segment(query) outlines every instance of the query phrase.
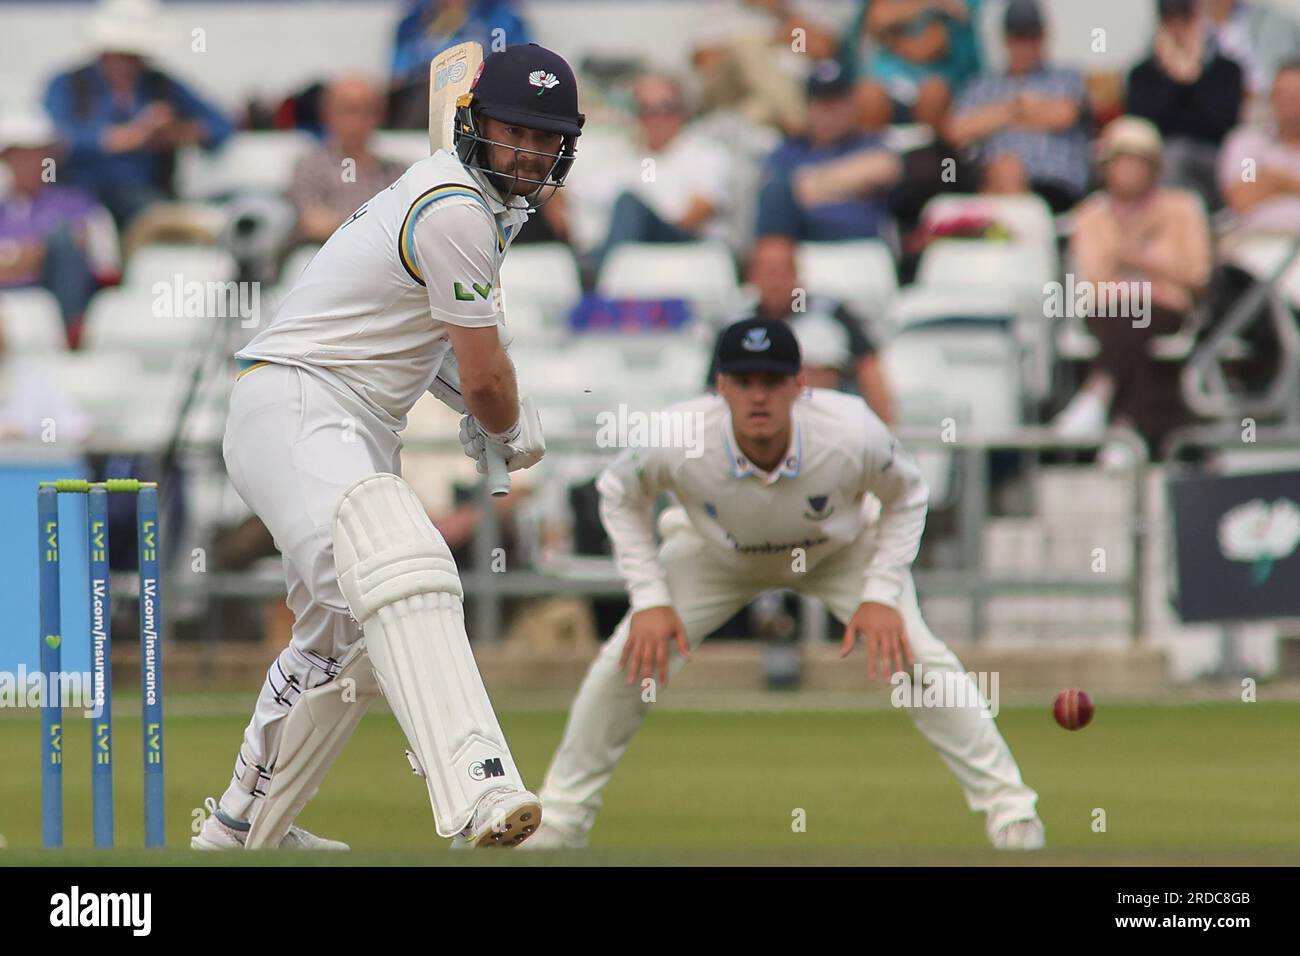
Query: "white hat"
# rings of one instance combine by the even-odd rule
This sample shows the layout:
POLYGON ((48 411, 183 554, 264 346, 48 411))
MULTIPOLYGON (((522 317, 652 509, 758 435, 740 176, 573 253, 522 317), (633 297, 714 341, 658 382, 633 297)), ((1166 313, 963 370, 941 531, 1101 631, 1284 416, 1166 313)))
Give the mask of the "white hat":
POLYGON ((57 142, 59 138, 56 128, 44 110, 39 107, 33 106, 0 112, 0 151, 13 147, 41 148, 49 146, 57 142))
POLYGON ((153 0, 102 0, 91 21, 91 40, 97 52, 134 54, 143 58, 155 54, 158 44, 158 38, 155 28, 158 10, 153 0))

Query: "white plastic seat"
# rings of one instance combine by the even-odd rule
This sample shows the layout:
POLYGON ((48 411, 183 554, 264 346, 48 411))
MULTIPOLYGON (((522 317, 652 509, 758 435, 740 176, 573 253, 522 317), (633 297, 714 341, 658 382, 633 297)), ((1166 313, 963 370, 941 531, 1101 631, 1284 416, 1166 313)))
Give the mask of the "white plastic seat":
POLYGON ((401 164, 404 169, 429 156, 432 151, 428 134, 421 130, 388 130, 383 129, 374 131, 369 145, 376 156, 401 164))
POLYGON ((520 304, 538 309, 549 327, 556 331, 562 330, 569 311, 582 297, 581 281, 576 261, 570 249, 562 243, 528 243, 512 245, 501 267, 501 286, 504 294, 506 321, 513 327, 512 317, 520 304))
POLYGON ((319 145, 313 137, 302 131, 250 131, 235 133, 214 154, 195 149, 182 150, 178 158, 177 180, 179 193, 183 199, 210 199, 240 193, 283 194, 291 185, 293 168, 297 161, 319 145))
POLYGON ((1036 399, 1045 399, 1051 392, 1051 375, 1054 361, 1053 320, 1046 316, 1045 285, 1055 281, 1055 271, 1043 250, 991 240, 944 239, 927 246, 918 266, 917 284, 921 286, 970 288, 983 286, 995 288, 1001 294, 1013 296, 1016 303, 1014 329, 1016 337, 1027 351, 1027 367, 1024 383, 1028 393, 1036 399))
MULTIPOLYGON (((952 420, 958 445, 963 434, 1004 432, 1021 424, 1021 381, 1019 349, 1012 337, 992 327, 986 329, 936 326, 905 329, 888 342, 882 353, 883 370, 899 398, 900 423, 932 429, 939 436, 947 418, 952 420)), ((952 454, 941 449, 912 449, 931 490, 931 502, 938 507, 948 503, 952 494, 952 454)))
POLYGON ((34 287, 0 291, 0 322, 6 347, 14 353, 39 354, 63 352, 67 350, 67 337, 60 306, 54 296, 44 288, 34 287))
POLYGON ((977 239, 938 239, 927 246, 918 265, 916 283, 922 285, 1000 285, 1024 290, 1041 298, 1043 285, 1056 279, 1048 254, 1042 250, 1007 242, 977 239))
POLYGON ((174 282, 179 275, 182 281, 231 281, 236 275, 236 265, 233 258, 227 250, 218 247, 193 244, 157 244, 140 247, 132 255, 126 264, 123 285, 149 287, 158 282, 174 282))
MULTIPOLYGON (((1229 244, 1224 256, 1225 260, 1250 274, 1259 281, 1265 281, 1280 267, 1295 242, 1295 236, 1273 235, 1252 235, 1236 238, 1229 244)), ((1294 308, 1300 308, 1300 256, 1297 256, 1286 269, 1277 287, 1278 292, 1283 300, 1294 308)))
POLYGON ((141 392, 152 395, 152 381, 146 377, 144 364, 138 355, 128 352, 92 352, 80 351, 40 357, 39 362, 64 394, 89 417, 97 440, 108 440, 121 437, 141 392), (150 388, 142 388, 143 383, 150 383, 150 388))
POLYGON ((690 302, 697 318, 711 321, 720 318, 738 293, 734 262, 729 250, 724 243, 707 241, 680 243, 626 243, 614 248, 602 266, 597 284, 600 294, 617 298, 681 298, 690 302))
POLYGON ((1055 219, 1050 207, 1045 200, 1034 194, 1009 195, 969 194, 941 194, 928 201, 922 211, 922 222, 964 216, 987 216, 1005 226, 1011 234, 1010 245, 1033 247, 1046 257, 1052 273, 1047 279, 1055 278, 1059 265, 1055 219))
POLYGON ((216 322, 239 322, 238 317, 220 318, 204 307, 204 314, 197 316, 176 313, 174 297, 169 293, 161 297, 155 296, 149 288, 124 286, 102 290, 92 298, 87 310, 82 345, 85 350, 130 351, 140 355, 151 368, 171 366, 186 352, 205 343, 216 322))
POLYGON ((839 242, 801 243, 797 249, 799 286, 841 301, 860 319, 876 329, 882 325, 889 307, 898 291, 896 271, 892 253, 881 239, 839 242))

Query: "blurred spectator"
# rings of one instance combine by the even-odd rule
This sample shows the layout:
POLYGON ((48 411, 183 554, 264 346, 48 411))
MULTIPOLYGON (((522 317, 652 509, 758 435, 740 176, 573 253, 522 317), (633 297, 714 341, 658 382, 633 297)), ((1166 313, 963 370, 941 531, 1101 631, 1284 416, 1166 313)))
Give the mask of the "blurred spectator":
POLYGON ((298 217, 297 236, 300 241, 322 242, 361 205, 401 176, 403 169, 400 164, 377 157, 370 149, 369 139, 383 119, 384 103, 382 91, 367 77, 351 74, 337 78, 327 88, 323 101, 323 116, 326 133, 325 144, 297 160, 288 197, 298 217))
POLYGON ((700 108, 704 114, 716 109, 733 109, 756 125, 776 127, 792 137, 803 128, 803 98, 800 91, 807 74, 807 63, 835 55, 836 33, 818 19, 822 9, 814 2, 783 0, 715 0, 700 13, 705 30, 697 38, 691 57, 701 87, 700 108), (802 30, 802 44, 795 50, 796 30, 802 30))
POLYGON ((862 65, 858 90, 860 123, 867 130, 879 129, 893 122, 914 122, 941 129, 954 96, 981 67, 979 41, 975 25, 982 0, 859 0, 858 15, 848 37, 854 53, 863 39, 869 39, 873 47, 865 57, 852 57, 862 65))
POLYGON ((58 387, 56 383, 37 365, 9 351, 3 335, 4 322, 0 320, 0 442, 52 442, 65 446, 78 446, 85 442, 91 431, 89 419, 58 387))
POLYGON ((1280 11, 1271 8, 1263 3, 1244 0, 1204 0, 1204 10, 1209 28, 1223 54, 1238 63, 1243 69, 1245 88, 1253 101, 1267 99, 1277 68, 1283 63, 1300 57, 1300 25, 1280 11))
POLYGON ((1215 177, 1217 151, 1227 134, 1239 121, 1243 96, 1242 67, 1221 54, 1204 20, 1197 17, 1197 0, 1158 0, 1159 23, 1152 56, 1135 66, 1129 75, 1126 113, 1150 119, 1164 136, 1164 180, 1167 184, 1195 189, 1211 209, 1219 208, 1215 177))
POLYGON ((391 89, 388 114, 390 127, 406 129, 426 129, 428 124, 428 98, 429 64, 439 54, 450 47, 463 42, 479 42, 486 56, 506 47, 533 42, 534 38, 524 21, 516 11, 514 0, 414 0, 397 26, 391 64, 391 89))
POLYGON ((957 147, 974 146, 981 166, 982 189, 994 193, 1038 193, 1058 214, 1069 209, 1086 194, 1089 174, 1087 95, 1084 80, 1077 71, 1050 67, 1045 62, 1044 26, 1036 0, 1011 0, 1007 8, 1004 27, 1008 71, 1002 75, 985 74, 972 81, 959 98, 947 128, 947 138, 957 147))
MULTIPOLYGON (((1223 249, 1251 236, 1274 235, 1293 237, 1300 235, 1300 59, 1280 64, 1270 83, 1269 105, 1272 117, 1266 126, 1241 126, 1227 139, 1220 158, 1219 185, 1227 204, 1235 215, 1234 228, 1223 239, 1223 249)), ((1237 336, 1250 347, 1251 354, 1232 371, 1243 391, 1258 393, 1266 391, 1276 373, 1281 351, 1269 314, 1269 302, 1260 302, 1253 322, 1237 336)), ((1216 321, 1227 317, 1235 304, 1259 279, 1231 263, 1221 263, 1213 273, 1210 292, 1210 313, 1216 321)))
POLYGON ((36 110, 29 115, 10 114, 0 119, 0 162, 9 170, 10 190, 0 200, 0 288, 42 286, 51 292, 59 302, 70 343, 75 344, 88 300, 99 284, 116 280, 119 269, 116 233, 110 216, 90 195, 76 188, 53 183, 58 154, 57 133, 45 113, 36 110))
POLYGON ((1270 84, 1271 121, 1264 127, 1246 125, 1235 130, 1225 143, 1219 162, 1219 186, 1228 206, 1238 218, 1237 228, 1243 232, 1300 235, 1300 58, 1280 65, 1270 84))
POLYGON ((92 21, 92 38, 98 55, 92 63, 54 77, 48 85, 44 103, 69 148, 69 181, 95 193, 121 227, 148 204, 171 196, 175 150, 191 143, 211 147, 219 144, 234 130, 228 119, 181 83, 146 62, 155 47, 152 19, 157 15, 152 0, 103 0, 92 21))
MULTIPOLYGON (((732 321, 760 318, 787 320, 801 342, 807 341, 812 351, 805 355, 805 372, 811 376, 809 387, 832 387, 860 394, 884 422, 892 423, 895 413, 893 398, 885 381, 875 346, 865 332, 862 321, 842 304, 824 296, 809 293, 799 286, 795 243, 786 237, 770 236, 759 240, 752 250, 747 269, 746 300, 732 321)), ((716 379, 716 342, 714 356, 708 372, 706 386, 712 390, 716 379)))
POLYGON ((756 228, 756 235, 782 235, 804 241, 827 241, 881 237, 890 221, 887 194, 901 176, 901 161, 884 146, 881 136, 857 131, 851 81, 834 60, 819 61, 807 83, 808 106, 805 135, 787 140, 769 157, 760 194, 756 228))
POLYGON ((681 84, 676 79, 660 74, 643 74, 634 83, 634 102, 638 126, 639 151, 637 168, 629 173, 624 189, 615 201, 601 259, 615 246, 624 242, 675 242, 730 238, 727 217, 731 201, 730 157, 721 144, 688 128, 688 109, 681 84))
POLYGON ((1071 250, 1077 281, 1094 284, 1096 305, 1087 323, 1101 350, 1082 387, 1056 421, 1056 427, 1065 434, 1080 435, 1098 432, 1108 421, 1136 428, 1155 454, 1167 433, 1188 419, 1179 388, 1180 362, 1154 358, 1151 348, 1153 337, 1180 332, 1210 276, 1211 238, 1203 203, 1190 191, 1158 185, 1161 160, 1161 139, 1153 124, 1137 117, 1120 117, 1104 129, 1098 154, 1103 165, 1104 189, 1085 200, 1077 210, 1071 250), (1104 283, 1129 293, 1112 297, 1104 283))

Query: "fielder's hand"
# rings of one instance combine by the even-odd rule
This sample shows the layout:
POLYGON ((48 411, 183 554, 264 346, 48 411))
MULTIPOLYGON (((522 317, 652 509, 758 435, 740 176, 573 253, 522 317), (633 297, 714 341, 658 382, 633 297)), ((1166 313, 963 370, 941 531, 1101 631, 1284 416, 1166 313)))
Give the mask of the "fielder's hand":
POLYGON ((669 678, 668 666, 670 655, 670 646, 674 641, 684 657, 689 659, 689 648, 683 624, 673 608, 663 606, 644 609, 633 614, 630 625, 630 633, 619 659, 619 669, 627 668, 627 684, 631 685, 638 679, 653 678, 657 669, 660 682, 666 686, 669 678))
POLYGON ((877 677, 876 664, 879 657, 882 678, 904 670, 904 658, 908 666, 913 663, 913 657, 902 617, 897 610, 889 606, 873 602, 862 602, 846 627, 843 638, 841 657, 846 657, 852 652, 859 631, 866 637, 868 675, 873 678, 877 677))
POLYGON ((511 431, 501 434, 495 434, 484 431, 475 417, 467 415, 460 422, 460 440, 466 455, 476 461, 476 467, 479 474, 487 474, 485 454, 487 447, 494 446, 500 453, 510 472, 528 468, 540 461, 545 453, 545 443, 539 416, 531 398, 521 400, 519 420, 511 431))

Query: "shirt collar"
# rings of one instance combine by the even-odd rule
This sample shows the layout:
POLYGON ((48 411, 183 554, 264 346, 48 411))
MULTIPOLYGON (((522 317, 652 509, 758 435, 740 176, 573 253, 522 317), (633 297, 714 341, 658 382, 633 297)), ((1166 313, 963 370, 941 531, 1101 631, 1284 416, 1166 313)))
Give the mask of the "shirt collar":
POLYGON ((801 429, 796 406, 792 413, 792 431, 790 443, 779 467, 771 472, 764 472, 751 462, 736 443, 729 410, 724 416, 722 424, 724 447, 728 456, 731 477, 738 480, 751 475, 759 479, 763 484, 770 485, 774 483, 781 477, 795 478, 799 475, 801 460, 801 429))

